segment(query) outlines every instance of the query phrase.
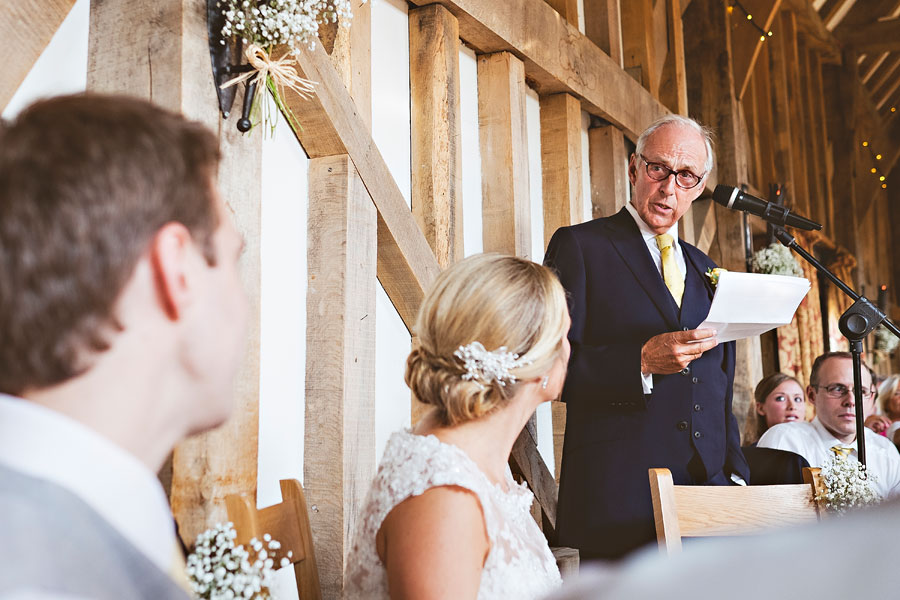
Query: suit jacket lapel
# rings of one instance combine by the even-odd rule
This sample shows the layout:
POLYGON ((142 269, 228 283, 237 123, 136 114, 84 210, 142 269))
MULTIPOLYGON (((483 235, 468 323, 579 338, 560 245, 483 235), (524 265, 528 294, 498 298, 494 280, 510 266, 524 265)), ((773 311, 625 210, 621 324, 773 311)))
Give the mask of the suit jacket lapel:
POLYGON ((678 314, 678 308, 672 297, 652 259, 638 227, 631 215, 624 208, 608 220, 612 230, 610 238, 614 247, 636 278, 672 329, 680 329, 678 314))
POLYGON ((698 264, 689 248, 681 242, 687 270, 685 281, 685 291, 683 299, 680 320, 681 326, 693 329, 703 321, 707 316, 714 292, 710 281, 705 275, 704 265, 698 264))

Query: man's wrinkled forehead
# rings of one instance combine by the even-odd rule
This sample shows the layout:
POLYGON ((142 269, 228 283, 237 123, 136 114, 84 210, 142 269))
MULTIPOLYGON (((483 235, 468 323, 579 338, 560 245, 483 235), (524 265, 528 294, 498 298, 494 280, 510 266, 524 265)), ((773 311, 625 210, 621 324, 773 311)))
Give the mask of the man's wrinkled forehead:
POLYGON ((662 126, 652 133, 648 138, 644 154, 648 160, 662 162, 675 169, 687 168, 698 174, 703 172, 707 156, 707 150, 705 142, 701 134, 693 128, 677 123, 673 123, 662 126))

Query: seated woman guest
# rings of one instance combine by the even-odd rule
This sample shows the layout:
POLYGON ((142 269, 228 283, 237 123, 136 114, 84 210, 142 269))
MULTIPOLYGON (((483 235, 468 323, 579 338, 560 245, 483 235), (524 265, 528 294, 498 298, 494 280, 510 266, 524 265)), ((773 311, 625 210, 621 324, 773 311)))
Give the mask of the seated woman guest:
POLYGON ((531 516, 532 492, 512 479, 507 462, 514 442, 537 406, 560 396, 570 350, 566 336, 570 323, 563 289, 551 270, 521 258, 486 253, 468 258, 442 272, 421 306, 415 329, 419 344, 407 358, 405 380, 417 399, 433 407, 412 430, 396 432, 389 440, 353 536, 345 580, 345 597, 370 599, 397 598, 537 598, 561 584, 560 574, 545 539, 531 516))
POLYGON ((756 432, 756 440, 773 425, 787 422, 804 421, 806 412, 806 401, 803 387, 796 378, 778 371, 762 379, 755 388, 756 432))

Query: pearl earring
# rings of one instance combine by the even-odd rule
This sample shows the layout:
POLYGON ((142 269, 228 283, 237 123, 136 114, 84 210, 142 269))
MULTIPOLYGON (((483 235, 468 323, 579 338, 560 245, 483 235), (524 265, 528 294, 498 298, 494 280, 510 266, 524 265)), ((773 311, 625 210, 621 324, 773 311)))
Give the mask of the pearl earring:
POLYGON ((541 388, 545 390, 548 386, 549 380, 549 378, 546 374, 542 379, 541 384, 541 388))

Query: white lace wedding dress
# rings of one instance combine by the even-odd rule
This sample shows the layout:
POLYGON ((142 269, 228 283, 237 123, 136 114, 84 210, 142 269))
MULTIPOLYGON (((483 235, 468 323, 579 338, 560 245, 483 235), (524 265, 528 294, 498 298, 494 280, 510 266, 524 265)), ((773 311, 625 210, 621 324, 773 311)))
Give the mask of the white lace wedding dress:
POLYGON ((470 458, 458 447, 441 442, 434 436, 420 436, 407 431, 399 431, 390 438, 353 537, 345 579, 345 598, 373 600, 389 598, 387 572, 376 551, 376 535, 386 517, 394 507, 407 498, 424 493, 429 488, 446 485, 458 486, 472 491, 479 499, 483 510, 490 547, 483 571, 477 598, 481 600, 538 598, 562 584, 560 574, 544 537, 530 514, 533 496, 524 484, 518 485, 507 471, 509 492, 491 482, 470 458))

